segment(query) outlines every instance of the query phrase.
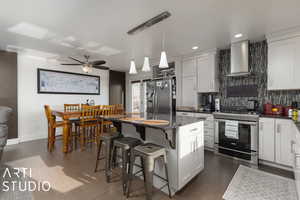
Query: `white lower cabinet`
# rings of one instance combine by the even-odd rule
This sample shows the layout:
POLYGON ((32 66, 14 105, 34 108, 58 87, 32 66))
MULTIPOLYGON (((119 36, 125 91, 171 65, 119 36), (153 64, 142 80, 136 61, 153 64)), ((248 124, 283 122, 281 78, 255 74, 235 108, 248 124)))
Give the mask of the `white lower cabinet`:
POLYGON ((275 162, 275 120, 272 118, 260 118, 259 121, 259 159, 260 159, 271 162, 275 162))
POLYGON ((206 120, 204 122, 204 144, 205 148, 209 150, 213 150, 214 146, 214 124, 213 115, 211 114, 202 113, 184 112, 177 112, 175 113, 179 116, 184 116, 199 117, 206 118, 206 120))
POLYGON ((293 164, 293 156, 291 147, 291 143, 293 139, 294 130, 293 127, 294 125, 292 121, 290 120, 276 119, 276 128, 275 133, 276 131, 275 142, 275 157, 276 163, 283 164, 283 165, 292 166, 293 164))
POLYGON ((294 129, 294 125, 292 120, 286 119, 264 118, 260 118, 259 123, 259 159, 287 166, 293 166, 293 155, 291 149, 291 144, 293 139, 294 129))
POLYGON ((178 177, 179 189, 181 189, 185 185, 196 175, 204 168, 204 150, 203 121, 199 122, 180 127, 178 133, 179 139, 178 137, 179 144, 178 149, 178 159, 180 160, 178 168, 179 172, 179 179, 178 177))

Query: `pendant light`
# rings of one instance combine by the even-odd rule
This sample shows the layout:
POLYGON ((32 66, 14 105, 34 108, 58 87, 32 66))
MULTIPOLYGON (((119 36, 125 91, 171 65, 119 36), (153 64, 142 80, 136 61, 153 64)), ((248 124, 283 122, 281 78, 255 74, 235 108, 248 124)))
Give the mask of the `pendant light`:
POLYGON ((159 66, 159 68, 168 68, 169 66, 168 64, 166 52, 164 51, 165 47, 165 33, 163 33, 162 48, 161 56, 159 66))
POLYGON ((134 41, 132 37, 132 43, 131 41, 132 45, 131 54, 132 58, 130 62, 130 67, 129 74, 137 74, 137 72, 135 62, 133 58, 134 58, 134 41))
POLYGON ((149 57, 145 57, 144 59, 144 63, 142 69, 143 72, 149 72, 151 70, 150 67, 149 57))
POLYGON ((136 66, 134 60, 131 60, 130 63, 130 69, 129 74, 137 74, 136 66))

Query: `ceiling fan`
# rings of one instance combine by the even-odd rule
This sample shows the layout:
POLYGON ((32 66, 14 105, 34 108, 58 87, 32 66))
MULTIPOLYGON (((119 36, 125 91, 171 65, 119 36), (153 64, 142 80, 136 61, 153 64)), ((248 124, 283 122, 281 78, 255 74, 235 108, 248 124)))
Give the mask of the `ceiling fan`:
POLYGON ((81 64, 83 72, 89 73, 93 70, 91 69, 94 68, 104 70, 109 70, 109 67, 103 66, 106 62, 107 61, 101 60, 89 61, 90 56, 88 55, 84 55, 84 59, 85 57, 86 61, 81 61, 72 57, 68 57, 71 59, 77 62, 78 63, 64 63, 60 65, 80 66, 81 64))

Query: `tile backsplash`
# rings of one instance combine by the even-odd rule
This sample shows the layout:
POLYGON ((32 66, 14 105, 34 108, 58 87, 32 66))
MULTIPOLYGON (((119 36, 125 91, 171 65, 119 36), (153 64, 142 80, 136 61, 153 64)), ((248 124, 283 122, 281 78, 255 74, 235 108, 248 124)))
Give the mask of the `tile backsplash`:
MULTIPOLYGON (((268 49, 266 40, 260 42, 250 43, 249 48, 249 67, 252 74, 251 76, 243 77, 227 77, 226 74, 228 74, 230 69, 230 49, 220 50, 219 55, 219 69, 220 91, 217 95, 218 98, 220 98, 222 106, 245 106, 249 99, 254 99, 258 100, 261 110, 264 103, 270 102, 274 104, 290 105, 292 101, 296 101, 300 102, 300 90, 278 91, 267 91, 267 63, 268 49), (227 97, 226 90, 227 87, 238 86, 247 86, 250 85, 258 85, 258 97, 227 97)), ((284 78, 289 78, 287 77, 281 77, 284 78)))

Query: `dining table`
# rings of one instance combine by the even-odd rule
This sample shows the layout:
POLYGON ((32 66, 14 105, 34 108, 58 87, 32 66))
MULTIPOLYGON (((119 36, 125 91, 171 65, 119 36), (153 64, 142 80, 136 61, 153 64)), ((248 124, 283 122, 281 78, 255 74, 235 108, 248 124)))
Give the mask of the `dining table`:
POLYGON ((80 118, 81 114, 81 110, 66 111, 63 109, 54 109, 53 111, 52 109, 52 114, 54 117, 58 117, 62 119, 63 123, 63 130, 62 134, 63 142, 63 146, 62 151, 65 153, 67 153, 69 148, 69 143, 68 145, 69 138, 70 128, 70 120, 73 119, 80 118))

